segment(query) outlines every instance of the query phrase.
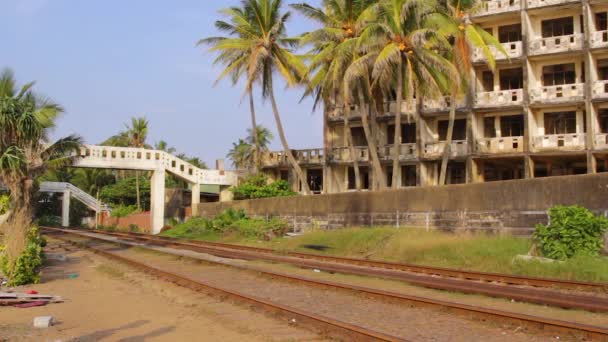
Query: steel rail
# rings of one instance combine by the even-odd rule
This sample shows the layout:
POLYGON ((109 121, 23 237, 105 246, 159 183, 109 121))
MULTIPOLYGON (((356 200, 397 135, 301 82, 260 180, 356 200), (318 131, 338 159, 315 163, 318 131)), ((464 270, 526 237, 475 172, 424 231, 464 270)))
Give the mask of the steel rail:
POLYGON ((383 269, 396 270, 461 279, 503 283, 511 285, 522 285, 538 287, 550 287, 570 289, 589 290, 608 292, 608 283, 601 283, 534 277, 530 277, 495 273, 461 270, 439 267, 381 261, 375 261, 362 259, 330 256, 293 252, 280 252, 271 249, 239 245, 164 237, 134 233, 112 232, 103 232, 103 234, 135 238, 147 241, 157 241, 215 247, 219 248, 288 256, 305 259, 370 267, 383 269))
POLYGON ((269 313, 290 319, 290 322, 295 322, 313 328, 317 333, 324 334, 350 341, 377 341, 402 342, 407 340, 387 334, 303 310, 231 290, 223 289, 219 287, 156 267, 142 262, 81 243, 57 236, 52 237, 90 250, 95 253, 118 261, 132 267, 180 286, 197 291, 215 295, 259 308, 269 313))
MULTIPOLYGON (((291 264, 300 267, 318 269, 331 272, 378 277, 403 281, 415 285, 434 289, 504 298, 518 301, 571 309, 578 309, 595 312, 608 312, 608 298, 587 295, 569 294, 534 288, 523 288, 485 283, 481 283, 464 280, 448 278, 439 278, 402 272, 397 270, 374 268, 367 268, 363 266, 335 263, 330 263, 287 256, 278 255, 273 253, 257 253, 248 251, 230 250, 202 245, 173 241, 165 241, 153 240, 143 235, 132 236, 124 233, 120 238, 128 240, 141 241, 161 246, 171 246, 179 249, 196 251, 228 258, 238 258, 248 260, 254 260, 259 259, 274 262, 291 264)), ((116 238, 117 234, 91 233, 73 230, 71 232, 85 236, 89 234, 95 234, 111 236, 116 238)))
MULTIPOLYGON (((559 333, 575 334, 589 339, 601 341, 608 341, 608 328, 524 314, 470 305, 399 293, 346 284, 320 280, 271 271, 256 267, 223 263, 218 261, 205 260, 203 261, 212 264, 218 264, 248 271, 256 272, 272 278, 279 278, 302 283, 306 283, 315 286, 321 286, 336 289, 345 290, 359 294, 363 294, 389 300, 412 303, 425 306, 446 308, 457 313, 484 318, 490 318, 494 320, 523 325, 544 331, 559 333)), ((107 243, 134 246, 120 241, 110 241, 96 237, 65 231, 66 234, 91 239, 96 239, 107 243)), ((103 253, 110 253, 87 245, 87 244, 57 237, 59 239, 77 245, 99 251, 103 253)), ((185 256, 188 258, 199 261, 200 259, 185 256)), ((174 255, 168 252, 161 252, 165 254, 174 255)), ((126 257, 117 256, 121 259, 126 257)))

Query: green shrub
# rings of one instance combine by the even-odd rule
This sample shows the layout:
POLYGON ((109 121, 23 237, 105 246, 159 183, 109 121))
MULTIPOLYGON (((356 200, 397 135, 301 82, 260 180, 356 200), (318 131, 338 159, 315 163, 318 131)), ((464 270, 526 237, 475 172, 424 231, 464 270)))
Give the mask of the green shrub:
POLYGON ((0 195, 0 215, 4 215, 8 210, 10 202, 10 199, 8 195, 0 195))
POLYGON ((289 183, 283 180, 278 180, 268 184, 268 177, 264 175, 254 175, 245 180, 241 185, 231 188, 236 200, 253 199, 262 198, 279 197, 298 195, 290 189, 289 183))
POLYGON ((8 286, 19 286, 34 283, 38 283, 40 280, 39 270, 43 262, 43 252, 42 248, 46 245, 46 241, 40 234, 38 228, 34 226, 29 230, 27 238, 27 244, 24 251, 17 259, 12 262, 9 261, 7 257, 3 252, 0 257, 0 266, 4 275, 8 278, 8 286))
POLYGON ((129 232, 135 233, 139 233, 141 232, 140 227, 136 224, 130 224, 128 228, 129 232))
POLYGON ((549 210, 550 225, 544 225, 540 224, 536 226, 534 237, 538 245, 544 256, 554 259, 561 260, 565 260, 577 256, 597 256, 603 248, 603 234, 608 230, 608 219, 601 216, 597 216, 587 209, 579 206, 557 206, 549 210))
POLYGON ((198 217, 192 218, 184 223, 178 225, 169 231, 162 235, 166 236, 196 239, 199 238, 210 238, 228 234, 236 234, 247 238, 270 239, 276 236, 283 235, 287 228, 286 222, 277 218, 273 218, 269 220, 247 217, 243 210, 239 210, 229 209, 221 213, 210 219, 198 217))
POLYGON ((46 215, 41 217, 37 220, 37 224, 41 226, 54 227, 59 227, 62 225, 62 221, 61 217, 57 216, 46 215))
POLYGON ((138 212, 138 209, 136 205, 118 205, 114 207, 113 207, 111 212, 111 216, 114 217, 119 218, 126 217, 130 215, 138 212))

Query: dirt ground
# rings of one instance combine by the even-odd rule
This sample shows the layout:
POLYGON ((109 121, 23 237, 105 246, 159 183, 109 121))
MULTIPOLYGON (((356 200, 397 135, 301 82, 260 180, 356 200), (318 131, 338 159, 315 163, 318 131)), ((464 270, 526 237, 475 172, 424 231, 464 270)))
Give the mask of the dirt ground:
POLYGON ((0 307, 0 341, 276 341, 312 341, 321 340, 313 333, 278 319, 266 316, 235 304, 228 303, 158 280, 94 254, 52 241, 47 248, 47 252, 68 255, 66 262, 52 261, 43 269, 43 283, 15 290, 22 291, 33 289, 41 293, 61 296, 66 302, 41 307, 22 309, 10 307, 0 307), (51 315, 58 323, 49 329, 33 329, 33 317, 51 315), (74 278, 69 276, 75 274, 79 275, 74 278))

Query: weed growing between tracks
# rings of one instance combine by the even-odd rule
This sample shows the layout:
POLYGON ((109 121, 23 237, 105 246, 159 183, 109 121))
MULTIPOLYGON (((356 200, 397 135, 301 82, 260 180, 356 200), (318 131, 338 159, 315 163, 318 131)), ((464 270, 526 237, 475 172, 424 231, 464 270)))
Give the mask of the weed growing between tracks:
POLYGON ((260 241, 231 234, 224 235, 216 234, 208 237, 205 235, 179 236, 184 238, 235 243, 272 248, 282 251, 295 251, 309 253, 370 259, 490 272, 585 281, 608 282, 608 257, 579 257, 558 263, 544 263, 536 261, 528 261, 514 260, 517 255, 526 254, 532 245, 530 239, 526 238, 502 235, 472 234, 458 234, 435 231, 428 232, 416 229, 379 228, 357 228, 327 231, 317 230, 292 238, 276 238, 269 241, 260 241))

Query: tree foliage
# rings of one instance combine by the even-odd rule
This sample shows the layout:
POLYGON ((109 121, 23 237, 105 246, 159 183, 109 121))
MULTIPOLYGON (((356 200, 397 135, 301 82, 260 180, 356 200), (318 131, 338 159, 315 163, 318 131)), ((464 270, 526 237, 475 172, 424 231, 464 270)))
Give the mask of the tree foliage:
POLYGON ((264 175, 254 175, 245 180, 242 184, 232 188, 232 192, 237 200, 277 197, 293 196, 297 194, 290 189, 289 183, 283 180, 278 180, 270 183, 268 177, 264 175))
MULTIPOLYGON (((136 191, 137 181, 135 177, 131 177, 122 179, 114 184, 104 187, 100 193, 100 199, 104 202, 119 205, 124 205, 128 206, 133 205, 137 206, 137 200, 136 191)), ((139 182, 141 195, 143 199, 142 207, 144 210, 149 209, 150 205, 149 199, 150 191, 150 180, 145 177, 140 177, 139 182)))
POLYGON ((545 256, 553 259, 562 260, 568 259, 578 255, 589 256, 597 256, 603 248, 603 235, 608 229, 608 219, 602 216, 595 215, 587 209, 579 206, 557 206, 550 209, 549 214, 550 223, 547 225, 538 224, 534 236, 542 252, 545 256))

